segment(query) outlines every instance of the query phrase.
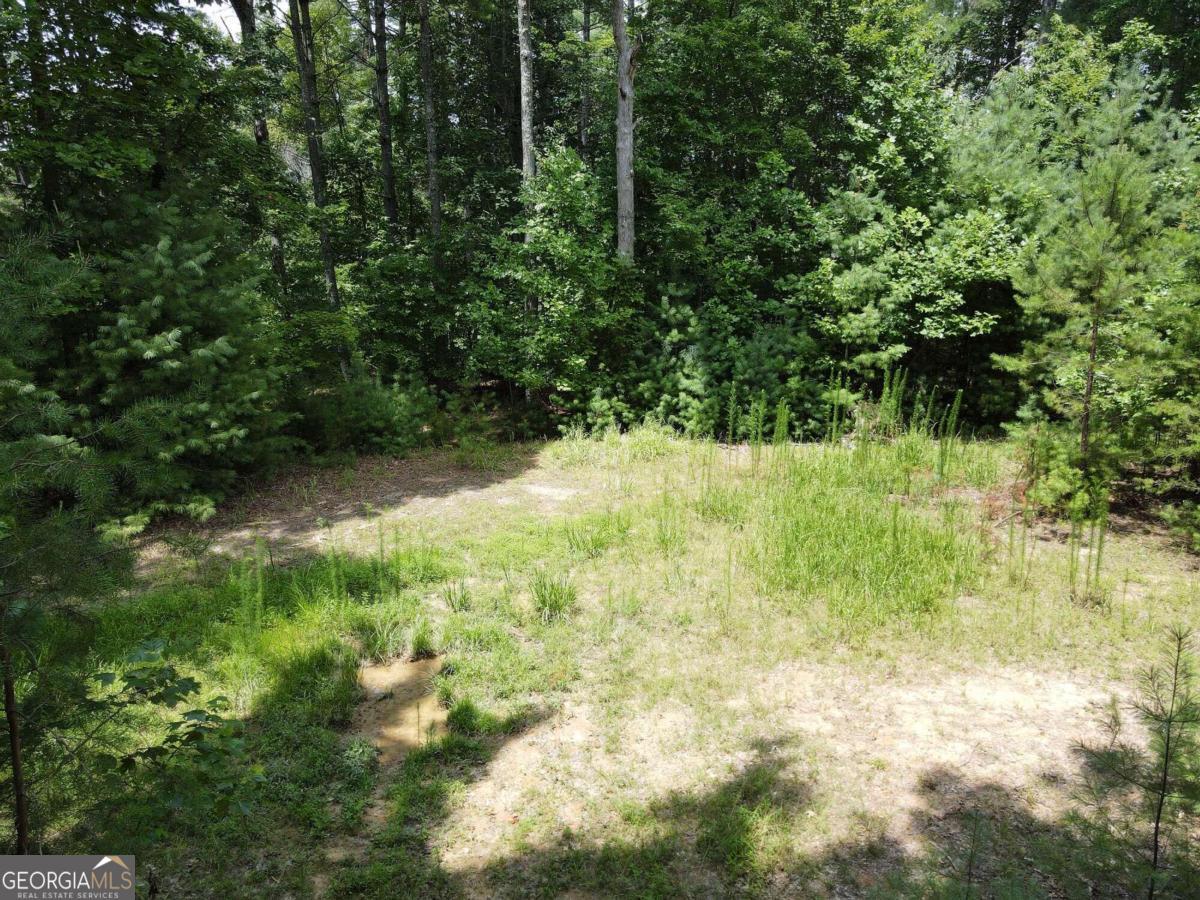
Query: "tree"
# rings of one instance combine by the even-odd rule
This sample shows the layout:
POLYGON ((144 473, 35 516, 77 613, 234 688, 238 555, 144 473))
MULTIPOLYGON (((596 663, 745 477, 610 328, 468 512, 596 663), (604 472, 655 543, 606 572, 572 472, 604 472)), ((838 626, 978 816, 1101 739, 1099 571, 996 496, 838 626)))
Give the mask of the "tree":
POLYGON ((30 779, 26 764, 31 724, 16 687, 33 665, 34 632, 39 628, 49 606, 63 599, 103 595, 128 568, 129 558, 118 544, 105 542, 98 528, 113 511, 114 491, 119 468, 97 443, 98 430, 77 433, 74 411, 43 383, 38 382, 34 373, 45 365, 51 323, 68 308, 70 287, 83 275, 78 265, 55 257, 43 243, 15 234, 4 234, 0 257, 0 396, 4 412, 0 428, 0 668, 17 854, 31 853, 30 779))
POLYGON ((940 40, 949 49, 951 77, 958 83, 980 90, 995 76, 1009 67, 1020 62, 1024 51, 1023 45, 1030 31, 1046 22, 1047 0, 980 0, 966 4, 951 0, 943 0, 933 6, 941 11, 940 21, 942 32, 940 40))
POLYGON ((635 246, 634 151, 634 82, 637 60, 638 42, 630 39, 627 29, 627 14, 624 0, 612 0, 612 27, 617 56, 616 69, 617 93, 616 140, 617 227, 616 234, 618 259, 632 263, 635 246))
MULTIPOLYGON (((527 191, 536 174, 536 166, 533 127, 534 88, 532 39, 530 33, 530 19, 529 0, 517 0, 518 39, 520 62, 520 124, 521 138, 522 184, 527 191)), ((531 241, 531 233, 527 231, 525 237, 526 242, 531 241)), ((536 304, 536 300, 530 302, 536 304)))
POLYGON ((522 173, 523 183, 528 184, 536 174, 533 126, 534 85, 533 70, 533 52, 530 31, 530 21, 529 0, 517 0, 518 36, 520 63, 520 118, 522 173))
POLYGON ((419 0, 420 28, 420 64, 426 143, 427 189, 430 208, 430 231, 435 250, 441 238, 442 202, 439 174, 439 162, 435 87, 433 65, 432 31, 430 25, 429 0, 419 0))
MULTIPOLYGON (((139 520, 168 509, 204 514, 228 491, 242 467, 265 463, 278 449, 283 422, 273 341, 275 312, 258 291, 264 272, 247 227, 262 167, 275 160, 250 135, 248 126, 262 77, 195 12, 167 2, 128 5, 119 16, 78 0, 53 0, 43 11, 56 24, 41 35, 45 58, 33 65, 26 40, 16 40, 1 72, 0 113, 13 127, 2 159, 4 188, 0 189, 0 227, 6 235, 44 235, 41 252, 61 260, 88 260, 89 265, 56 293, 57 305, 28 309, 42 330, 45 353, 25 367, 31 383, 54 395, 72 414, 60 423, 62 433, 112 460, 118 496, 110 514, 139 520), (28 104, 34 71, 41 63, 56 114, 42 124, 28 104), (53 215, 44 209, 37 162, 46 152, 54 157, 59 194, 53 215), (13 186, 14 167, 33 176, 13 186)), ((14 28, 14 18, 0 15, 0 29, 14 28)), ((16 35, 29 27, 22 14, 16 35)))
POLYGON ((616 273, 611 254, 612 226, 599 181, 574 150, 557 146, 544 155, 538 173, 525 191, 530 209, 522 224, 526 239, 519 242, 506 233, 496 237, 469 311, 478 336, 474 358, 479 378, 494 374, 547 398, 556 405, 584 411, 611 367, 631 310, 615 293, 616 273), (529 297, 538 297, 538 316, 528 315, 529 297))
MULTIPOLYGON (((232 5, 238 19, 243 49, 256 50, 257 36, 257 18, 253 0, 232 0, 232 5)), ((269 143, 269 134, 265 107, 262 101, 257 101, 254 108, 253 130, 256 143, 262 146, 269 143)))
MULTIPOLYGON (((325 211, 326 203, 326 182, 321 138, 322 130, 316 78, 312 24, 309 12, 309 0, 289 0, 289 25, 292 37, 299 80, 304 131, 307 142, 309 172, 314 202, 317 209, 319 240, 328 304, 332 311, 341 310, 341 303, 336 268, 325 211)), ((347 375, 348 363, 343 353, 341 362, 343 377, 347 375)))
POLYGON ((380 171, 385 219, 394 230, 398 226, 399 216, 393 162, 392 130, 387 52, 387 11, 386 0, 372 0, 375 62, 375 84, 374 95, 379 124, 380 171))
POLYGON ((1079 748, 1089 767, 1088 785, 1099 809, 1104 809, 1114 794, 1130 794, 1133 817, 1149 823, 1146 850, 1142 855, 1147 899, 1152 900, 1161 888, 1183 887, 1172 885, 1167 850, 1173 808, 1194 803, 1200 790, 1192 763, 1197 750, 1197 730, 1200 726, 1200 705, 1196 698, 1192 632, 1177 626, 1169 631, 1162 665, 1150 665, 1140 673, 1139 688, 1131 705, 1133 714, 1149 737, 1149 747, 1126 737, 1121 709, 1114 702, 1105 725, 1106 739, 1103 746, 1084 745, 1079 748))
MULTIPOLYGON (((579 141, 582 154, 586 157, 588 146, 588 138, 590 107, 590 93, 586 75, 581 79, 580 92, 579 127, 579 141)), ((589 0, 583 0, 581 14, 581 25, 580 36, 585 48, 591 43, 591 5, 589 0)))
MULTIPOLYGON (((1106 489, 1107 481, 1136 448, 1142 422, 1154 415, 1156 393, 1169 387, 1159 374, 1163 356, 1174 342, 1163 329, 1163 310, 1190 304, 1190 294, 1179 290, 1188 280, 1189 244, 1196 240, 1182 225, 1188 196, 1178 189, 1178 179, 1194 167, 1198 150, 1180 119, 1163 104, 1158 84, 1141 65, 1107 63, 1112 73, 1099 81, 1091 73, 1081 80, 1045 79, 1065 53, 1076 56, 1078 41, 1062 34, 1042 48, 1043 63, 1003 80, 981 115, 997 117, 997 123, 977 122, 980 139, 991 144, 992 189, 1008 180, 1021 185, 1037 218, 1014 278, 1027 319, 1028 336, 1023 353, 1005 360, 1046 410, 1074 424, 1076 452, 1074 458, 1087 496, 1106 489), (994 153, 1000 133, 1021 137, 1001 154, 994 153)), ((1083 51, 1094 67, 1097 55, 1083 51)))
MULTIPOLYGON (((243 65, 251 63, 260 53, 256 13, 253 0, 234 0, 233 7, 239 21, 243 54, 243 65)), ((283 236, 277 224, 265 229, 269 247, 270 262, 285 304, 288 296, 289 282, 283 236)), ((256 96, 254 103, 253 130, 255 141, 263 157, 264 167, 274 168, 277 164, 271 151, 266 105, 260 96, 256 96)), ((252 195, 248 203, 252 219, 261 226, 264 217, 260 198, 252 195)))
POLYGON ((1061 13, 1067 21, 1098 29, 1105 40, 1112 42, 1118 41, 1129 26, 1139 21, 1148 25, 1165 41, 1165 52, 1161 58, 1146 60, 1152 72, 1165 77, 1170 86, 1169 97, 1175 107, 1185 107, 1189 97, 1200 83, 1200 0, 1064 0, 1061 13))

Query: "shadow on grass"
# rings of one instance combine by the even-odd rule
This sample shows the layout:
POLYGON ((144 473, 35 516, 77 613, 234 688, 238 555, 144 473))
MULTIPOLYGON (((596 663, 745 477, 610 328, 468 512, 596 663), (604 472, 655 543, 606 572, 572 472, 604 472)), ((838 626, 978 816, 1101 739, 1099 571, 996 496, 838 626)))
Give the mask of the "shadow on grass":
MULTIPOLYGON (((567 832, 551 843, 523 850, 475 870, 447 872, 428 848, 428 837, 446 818, 455 789, 481 776, 497 745, 450 736, 444 743, 414 756, 395 792, 396 816, 386 838, 373 849, 370 864, 339 874, 332 897, 610 897, 1119 898, 1145 896, 1147 881, 1140 830, 1122 836, 1084 807, 1048 821, 1034 814, 1025 795, 1001 784, 968 782, 952 770, 931 768, 916 786, 925 805, 909 822, 910 833, 903 843, 877 825, 816 852, 805 852, 794 838, 814 806, 814 786, 791 775, 784 741, 753 745, 751 759, 739 772, 703 791, 674 793, 640 808, 623 811, 621 824, 595 836, 567 832)), ((1159 875, 1156 897, 1200 897, 1183 848, 1177 846, 1173 869, 1159 875)))
POLYGON ((252 551, 258 537, 271 548, 276 560, 291 559, 319 532, 348 521, 387 515, 417 501, 446 499, 469 494, 517 478, 536 466, 543 443, 531 442, 436 448, 409 457, 363 456, 348 469, 298 467, 268 484, 254 487, 227 502, 213 519, 202 525, 178 519, 164 521, 143 538, 147 547, 160 544, 182 558, 213 559, 210 548, 235 557, 252 551))

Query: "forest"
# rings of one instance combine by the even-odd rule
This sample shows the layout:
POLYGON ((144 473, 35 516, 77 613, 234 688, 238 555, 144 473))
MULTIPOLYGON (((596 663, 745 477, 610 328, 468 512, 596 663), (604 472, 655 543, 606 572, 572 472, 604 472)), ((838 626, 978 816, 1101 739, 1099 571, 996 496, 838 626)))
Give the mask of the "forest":
POLYGON ((1200 897, 1200 696, 1194 673, 1200 554, 1200 0, 0 0, 0 841, 10 861, 51 853, 136 858, 136 897, 1200 897))

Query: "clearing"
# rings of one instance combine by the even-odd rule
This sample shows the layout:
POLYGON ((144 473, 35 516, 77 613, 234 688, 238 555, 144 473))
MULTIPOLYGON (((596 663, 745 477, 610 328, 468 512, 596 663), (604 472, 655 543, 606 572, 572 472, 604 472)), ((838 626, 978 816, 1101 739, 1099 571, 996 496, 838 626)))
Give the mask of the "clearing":
MULTIPOLYGON (((121 604, 119 616, 156 624, 176 657, 249 722, 251 752, 266 774, 243 821, 193 822, 137 851, 167 897, 217 891, 224 896, 913 896, 981 890, 987 895, 1122 896, 1117 863, 1093 854, 1089 821, 1078 815, 1084 781, 1079 745, 1102 740, 1103 704, 1126 697, 1169 624, 1195 619, 1193 561, 1163 536, 1129 521, 1107 534, 1098 582, 1079 588, 1095 549, 1074 549, 1054 528, 1022 520, 1011 446, 978 442, 943 447, 919 435, 855 446, 723 447, 645 427, 624 435, 432 452, 410 459, 367 458, 344 470, 305 470, 262 488, 202 530, 163 532, 144 558, 158 586, 121 604), (218 854, 229 860, 199 892, 190 876, 218 854)), ((115 658, 136 628, 112 625, 106 646, 115 658)))

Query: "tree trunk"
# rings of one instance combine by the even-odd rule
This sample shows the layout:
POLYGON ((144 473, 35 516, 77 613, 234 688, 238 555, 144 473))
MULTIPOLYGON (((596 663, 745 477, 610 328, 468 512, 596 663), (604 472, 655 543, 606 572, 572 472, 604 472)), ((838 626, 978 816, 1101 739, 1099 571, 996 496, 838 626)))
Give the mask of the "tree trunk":
MULTIPOLYGON (((285 299, 285 315, 291 314, 286 311, 286 303, 288 295, 288 278, 282 236, 277 228, 269 228, 267 232, 271 267, 279 283, 281 295, 285 299)), ((256 39, 256 16, 253 0, 232 0, 232 5, 238 18, 243 46, 253 45, 256 39)), ((253 129, 256 144, 265 155, 269 155, 269 134, 265 108, 261 101, 256 100, 254 108, 253 129)), ((256 198, 251 198, 252 211, 261 225, 263 218, 262 213, 256 198)))
MULTIPOLYGON (((586 158, 588 146, 588 133, 590 109, 590 98, 587 78, 589 74, 586 67, 588 57, 585 52, 585 66, 581 83, 579 130, 579 136, 581 155, 586 158)), ((582 9, 581 40, 585 45, 590 44, 591 20, 590 0, 583 0, 582 9)))
POLYGON ((520 117, 522 160, 522 182, 528 184, 535 176, 535 164, 533 130, 533 106, 534 98, 533 75, 533 54, 531 42, 529 0, 517 0, 517 14, 520 69, 520 117))
POLYGON ((613 35, 617 53, 616 172, 617 206, 617 255, 622 262, 631 263, 634 257, 635 239, 634 172, 634 137, 633 132, 634 110, 634 82, 637 48, 629 39, 626 26, 626 12, 623 0, 612 0, 613 35))
POLYGON ((433 74, 432 38, 429 17, 429 0, 420 0, 419 8, 420 20, 420 67, 423 86, 424 113, 426 136, 428 182, 428 194, 430 206, 430 233, 435 246, 440 239, 441 231, 441 200, 438 170, 439 164, 435 105, 435 88, 433 74))
POLYGON ((0 663, 3 669, 2 675, 3 683, 5 717, 9 738, 12 780, 14 799, 14 823, 16 835, 16 853, 20 855, 29 854, 29 820, 28 801, 23 770, 20 718, 15 696, 15 688, 11 654, 8 646, 0 643, 0 663))
MULTIPOLYGON (((301 96, 301 101, 309 159, 310 177, 314 201, 318 211, 319 242, 329 307, 336 311, 342 309, 331 240, 325 214, 326 200, 326 186, 321 138, 320 112, 316 78, 312 25, 309 13, 309 0, 289 0, 289 23, 295 49, 301 96)), ((344 379, 349 377, 348 350, 343 346, 340 355, 340 367, 344 379)))
POLYGON ((375 100, 377 108, 381 166, 382 198, 385 218, 393 230, 398 227, 398 208, 393 161, 392 130, 388 73, 386 14, 386 0, 373 0, 375 63, 376 82, 375 87, 375 100))
MULTIPOLYGON (((238 19, 241 33, 241 42, 244 47, 250 46, 257 53, 257 48, 253 46, 256 40, 256 15, 254 5, 254 0, 230 0, 238 19)), ((256 98, 254 106, 253 132, 257 144, 261 146, 267 145, 269 138, 265 107, 260 98, 256 98)))
MULTIPOLYGON (((405 138, 400 141, 400 152, 404 174, 403 185, 406 205, 405 216, 405 234, 410 241, 415 233, 414 210, 415 206, 408 142, 405 138)), ((400 69, 400 82, 398 90, 400 98, 400 111, 399 120, 406 136, 412 123, 410 103, 410 91, 407 79, 407 66, 400 69)), ((408 0, 395 0, 398 13, 398 28, 399 44, 403 52, 407 49, 408 25, 408 0)))

